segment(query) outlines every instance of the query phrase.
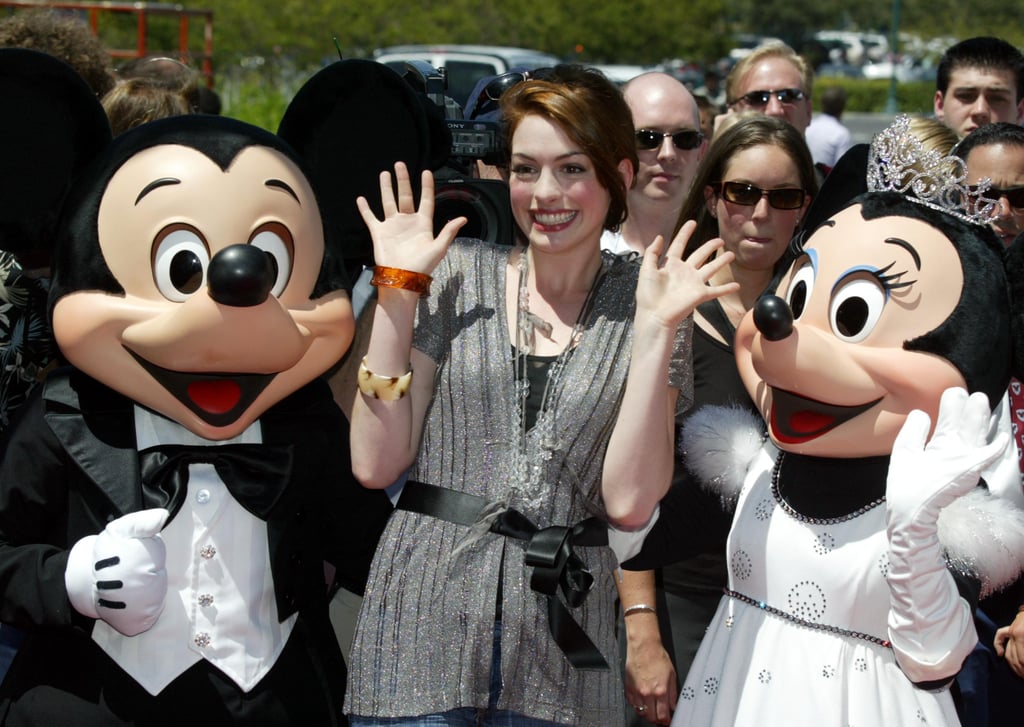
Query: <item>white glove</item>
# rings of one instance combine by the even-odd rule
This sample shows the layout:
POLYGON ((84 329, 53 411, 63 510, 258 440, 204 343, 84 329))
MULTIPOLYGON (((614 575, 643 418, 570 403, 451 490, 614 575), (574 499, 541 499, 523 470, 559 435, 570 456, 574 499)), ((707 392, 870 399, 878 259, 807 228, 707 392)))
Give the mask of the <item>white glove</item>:
POLYGON ((81 539, 71 548, 65 573, 65 584, 72 606, 84 616, 102 620, 124 635, 133 636, 150 629, 162 612, 167 589, 166 556, 165 545, 159 534, 169 515, 168 510, 157 508, 127 514, 109 523, 101 533, 81 539))
POLYGON ((990 444, 984 443, 989 426, 989 409, 986 395, 977 393, 970 396, 960 387, 943 392, 934 435, 927 441, 931 420, 923 411, 912 410, 895 441, 887 479, 886 499, 890 565, 888 579, 890 589, 889 636, 900 668, 915 683, 953 678, 977 641, 971 609, 959 595, 955 581, 946 567, 936 531, 940 510, 977 486, 980 471, 999 456, 1010 440, 1003 432, 990 444))

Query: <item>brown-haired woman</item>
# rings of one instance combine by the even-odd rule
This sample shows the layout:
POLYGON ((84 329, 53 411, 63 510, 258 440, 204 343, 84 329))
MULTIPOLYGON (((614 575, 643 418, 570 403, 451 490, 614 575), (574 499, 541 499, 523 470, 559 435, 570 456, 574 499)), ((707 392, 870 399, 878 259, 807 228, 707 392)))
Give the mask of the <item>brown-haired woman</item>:
MULTIPOLYGON (((707 404, 726 404, 745 407, 758 414, 739 377, 731 347, 736 325, 770 284, 776 271, 785 265, 787 247, 818 186, 812 160, 802 135, 785 120, 746 112, 717 133, 699 167, 681 213, 678 228, 691 219, 697 223, 684 256, 702 242, 720 236, 734 256, 729 264, 716 270, 710 281, 715 284, 738 283, 736 288, 717 299, 700 304, 694 314, 693 366, 695 391, 693 411, 707 404)), ((724 546, 729 520, 722 520, 721 548, 662 569, 663 599, 656 592, 654 571, 624 572, 620 588, 624 609, 634 604, 660 604, 669 611, 661 617, 661 627, 670 626, 671 634, 660 634, 658 614, 640 609, 625 618, 627 651, 626 672, 627 699, 647 722, 668 725, 677 696, 676 673, 682 683, 706 628, 713 617, 727 579, 724 546), (674 662, 670 659, 665 645, 671 645, 674 662)))
POLYGON ((672 422, 676 409, 689 401, 689 315, 696 304, 733 289, 705 283, 732 255, 702 265, 719 246, 709 242, 686 262, 681 257, 689 227, 670 244, 654 243, 643 261, 600 253, 601 230, 621 224, 636 164, 630 113, 615 86, 596 72, 568 66, 556 68, 547 80, 526 80, 502 96, 510 153, 510 197, 514 217, 528 245, 508 247, 454 238, 464 219, 454 220, 434 237, 430 174, 424 174, 422 200, 417 211, 404 165, 396 165, 397 197, 389 173, 381 175, 385 217, 378 221, 361 198, 360 207, 374 239, 378 299, 352 405, 353 471, 367 487, 387 487, 409 471, 404 491, 379 545, 357 627, 346 708, 354 725, 404 724, 603 725, 621 720, 622 690, 615 664, 615 555, 605 543, 607 521, 631 531, 645 525, 615 515, 632 509, 636 479, 669 484, 672 465, 672 422))

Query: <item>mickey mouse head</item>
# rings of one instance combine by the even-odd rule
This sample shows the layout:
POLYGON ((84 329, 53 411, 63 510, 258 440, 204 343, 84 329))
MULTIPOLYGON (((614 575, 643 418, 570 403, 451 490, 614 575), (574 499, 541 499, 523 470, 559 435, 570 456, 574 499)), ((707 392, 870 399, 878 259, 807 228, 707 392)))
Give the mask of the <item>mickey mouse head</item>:
MULTIPOLYGON (((9 147, 45 134, 42 146, 58 169, 52 174, 0 174, 35 209, 60 210, 59 220, 46 229, 10 199, 0 201, 0 219, 14 219, 34 231, 35 245, 53 245, 52 324, 61 352, 71 364, 134 401, 159 412, 209 440, 235 437, 271 406, 332 367, 346 351, 354 330, 346 267, 369 244, 354 202, 356 194, 377 194, 379 173, 401 159, 417 171, 437 157, 437 144, 445 142, 423 103, 393 70, 369 61, 342 61, 320 71, 302 88, 288 109, 280 136, 224 116, 181 116, 146 124, 111 141, 106 124, 61 124, 54 104, 74 104, 95 121, 99 104, 64 64, 41 53, 10 49, 0 51, 0 85, 21 92, 18 117, 7 124, 9 147), (383 106, 389 115, 382 119, 373 113, 383 106), (375 131, 372 146, 366 142, 370 127, 375 131)), ((23 147, 24 165, 31 164, 31 154, 23 147)), ((14 235, 0 237, 6 248, 14 235)))

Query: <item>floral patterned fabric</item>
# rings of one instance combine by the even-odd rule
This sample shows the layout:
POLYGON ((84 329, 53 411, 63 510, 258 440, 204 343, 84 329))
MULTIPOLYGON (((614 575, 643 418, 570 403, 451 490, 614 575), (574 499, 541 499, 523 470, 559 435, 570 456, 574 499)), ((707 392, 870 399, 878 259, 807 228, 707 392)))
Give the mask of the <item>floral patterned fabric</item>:
POLYGON ((7 252, 0 252, 0 434, 6 431, 16 416, 16 411, 27 399, 34 386, 41 381, 57 353, 47 316, 48 278, 37 278, 26 275, 14 257, 7 252))

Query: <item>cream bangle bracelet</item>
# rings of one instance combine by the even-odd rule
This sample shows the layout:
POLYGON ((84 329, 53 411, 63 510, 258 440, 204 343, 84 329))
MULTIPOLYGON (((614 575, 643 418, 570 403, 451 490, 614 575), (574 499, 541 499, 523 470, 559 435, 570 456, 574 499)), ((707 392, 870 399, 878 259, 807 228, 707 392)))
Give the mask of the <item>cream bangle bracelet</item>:
POLYGON ((376 374, 366 367, 365 356, 359 366, 357 378, 359 391, 366 395, 384 401, 394 401, 403 398, 408 392, 411 385, 413 373, 411 369, 406 373, 400 376, 384 376, 376 374))

